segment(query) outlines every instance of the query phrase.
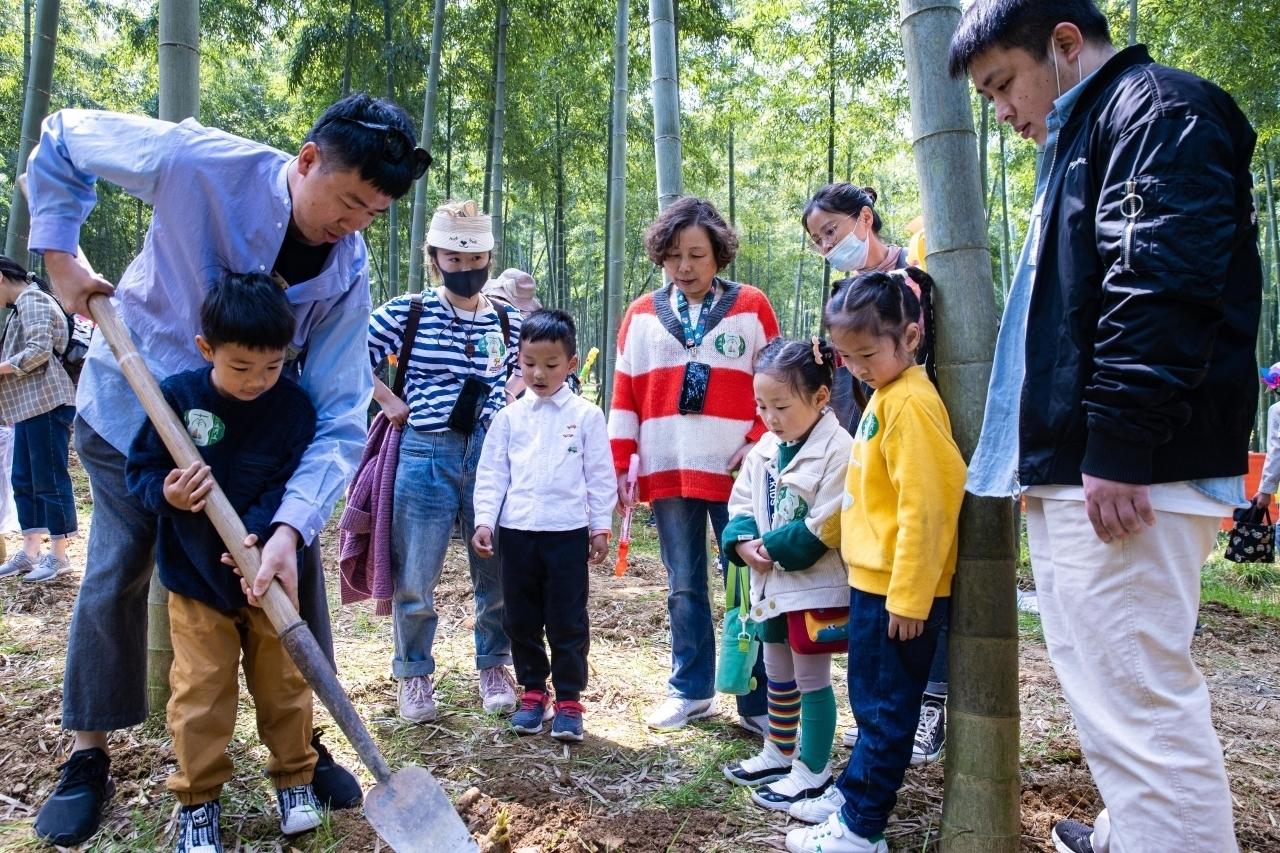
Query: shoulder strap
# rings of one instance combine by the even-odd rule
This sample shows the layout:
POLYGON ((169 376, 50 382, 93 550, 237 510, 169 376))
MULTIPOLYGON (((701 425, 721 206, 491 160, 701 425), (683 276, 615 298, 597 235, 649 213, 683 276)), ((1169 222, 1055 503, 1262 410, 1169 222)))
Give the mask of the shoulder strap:
MULTIPOLYGON (((498 315, 503 335, 503 340, 508 348, 514 348, 511 339, 510 321, 508 311, 516 309, 504 300, 490 296, 488 297, 494 306, 495 310, 498 315)), ((506 369, 506 379, 509 380, 513 372, 513 367, 509 364, 506 369)))
POLYGON ((397 397, 403 399, 403 392, 408 364, 423 308, 422 294, 414 294, 412 297, 402 339, 402 343, 398 358, 395 377, 393 385, 393 394, 397 397))

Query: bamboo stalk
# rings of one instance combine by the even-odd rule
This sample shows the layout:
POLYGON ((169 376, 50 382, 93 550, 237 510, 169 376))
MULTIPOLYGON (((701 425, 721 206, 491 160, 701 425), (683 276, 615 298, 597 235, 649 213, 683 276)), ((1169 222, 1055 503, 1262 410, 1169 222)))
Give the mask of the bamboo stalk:
MULTIPOLYGON (((60 2, 56 0, 37 0, 35 29, 28 71, 16 165, 16 174, 25 172, 28 158, 38 141, 40 126, 48 110, 56 45, 60 2)), ((14 182, 5 242, 5 254, 21 263, 27 250, 30 222, 27 200, 14 182)))
POLYGON ((662 210, 682 195, 682 165, 680 126, 680 111, 676 64, 677 60, 675 25, 675 12, 673 0, 650 0, 651 76, 654 122, 654 141, 657 177, 658 210, 662 210))
POLYGON ((605 336, 601 369, 604 408, 608 410, 611 401, 618 332, 624 306, 622 297, 625 257, 626 172, 627 144, 626 134, 629 87, 628 62, 629 12, 628 0, 617 0, 613 51, 614 67, 611 114, 610 174, 608 184, 608 210, 605 336))
MULTIPOLYGON (((441 47, 446 0, 434 0, 433 21, 421 137, 421 146, 431 152, 434 136, 439 84, 441 47)), ((411 244, 408 291, 417 292, 423 289, 425 261, 424 248, 427 221, 427 199, 428 177, 425 173, 416 183, 411 224, 411 244)))
MULTIPOLYGON (((994 348, 996 318, 986 224, 981 215, 983 196, 971 108, 966 84, 948 77, 946 56, 961 13, 957 0, 901 0, 901 24, 911 102, 913 143, 927 234, 929 270, 938 283, 936 302, 938 384, 950 414, 955 439, 966 459, 971 455, 980 432, 994 348)), ((950 632, 951 671, 941 848, 948 853, 1014 853, 1020 842, 1018 750, 1017 633, 1014 574, 1016 548, 1011 500, 965 498, 960 518, 959 558, 953 587, 950 632)))

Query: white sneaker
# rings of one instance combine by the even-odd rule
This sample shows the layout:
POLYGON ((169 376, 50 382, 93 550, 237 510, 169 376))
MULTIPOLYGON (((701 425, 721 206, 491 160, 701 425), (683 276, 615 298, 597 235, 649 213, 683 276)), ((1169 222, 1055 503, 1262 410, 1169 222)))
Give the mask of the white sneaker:
POLYGON ((494 714, 501 713, 508 714, 514 712, 517 705, 515 680, 505 665, 499 665, 481 670, 479 690, 484 712, 494 714))
POLYGON ((833 780, 830 762, 819 772, 812 772, 803 761, 795 760, 787 776, 756 789, 752 794, 752 801, 765 808, 781 811, 789 811, 790 806, 802 800, 819 798, 831 787, 833 780))
POLYGON ((774 742, 766 739, 762 751, 756 755, 730 764, 723 768, 724 774, 734 784, 751 787, 768 783, 785 777, 791 771, 794 757, 783 755, 774 742))
POLYGON ((69 561, 57 557, 50 551, 41 556, 35 568, 28 572, 23 578, 23 582, 38 583, 51 580, 71 570, 69 561))
POLYGON ((856 721, 843 734, 841 740, 843 746, 850 749, 854 748, 859 737, 859 727, 856 721))
POLYGON ((283 835, 294 835, 310 831, 319 827, 322 821, 322 809, 314 794, 310 784, 277 789, 277 801, 280 813, 280 827, 283 835))
POLYGON ((184 806, 179 810, 178 827, 174 853, 224 853, 220 837, 220 803, 216 801, 209 801, 195 806, 184 806))
POLYGON ((0 577, 29 572, 33 570, 37 567, 37 561, 28 556, 23 550, 19 550, 1 565, 0 563, 0 577))
POLYGON ((736 725, 740 728, 757 736, 767 740, 769 728, 769 718, 767 714, 764 715, 739 715, 736 725))
POLYGON ((855 834, 845 825, 838 812, 832 814, 825 822, 819 825, 794 829, 786 834, 786 849, 792 853, 888 853, 889 848, 883 837, 874 842, 855 834))
POLYGON ((844 798, 837 786, 833 783, 818 797, 799 800, 791 804, 787 810, 790 816, 805 823, 812 824, 819 824, 825 822, 831 815, 840 811, 844 804, 844 798))
POLYGON ((415 676, 401 679, 398 694, 398 706, 399 716, 406 721, 417 723, 432 721, 437 718, 437 708, 434 699, 434 687, 430 676, 415 676))
POLYGON ((660 731, 669 731, 681 728, 693 720, 710 716, 715 712, 711 699, 685 699, 677 697, 669 697, 646 718, 646 724, 649 728, 660 731))

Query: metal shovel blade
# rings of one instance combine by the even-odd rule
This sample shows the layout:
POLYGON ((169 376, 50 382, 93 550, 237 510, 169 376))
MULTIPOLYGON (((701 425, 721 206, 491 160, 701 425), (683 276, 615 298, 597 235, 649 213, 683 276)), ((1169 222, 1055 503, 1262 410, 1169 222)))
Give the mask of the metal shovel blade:
POLYGON ((429 771, 421 767, 407 766, 393 773, 386 782, 376 784, 367 794, 364 803, 367 820, 380 837, 398 853, 469 853, 478 849, 466 827, 441 787, 429 771))

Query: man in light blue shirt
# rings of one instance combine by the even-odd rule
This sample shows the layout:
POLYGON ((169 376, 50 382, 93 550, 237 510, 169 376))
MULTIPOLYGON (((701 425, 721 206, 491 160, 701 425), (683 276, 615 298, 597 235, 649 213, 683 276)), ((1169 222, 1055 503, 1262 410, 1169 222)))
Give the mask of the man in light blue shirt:
MULTIPOLYGON (((412 121, 400 107, 359 94, 332 105, 317 121, 296 156, 187 121, 177 125, 141 117, 86 110, 63 110, 48 117, 28 165, 32 250, 43 254, 49 277, 67 309, 85 313, 92 293, 109 294, 149 369, 160 378, 202 365, 194 342, 205 292, 224 272, 271 272, 285 289, 298 326, 289 351, 298 364, 297 379, 316 407, 318 430, 290 482, 266 543, 253 592, 261 596, 273 578, 281 581, 333 662, 332 643, 316 538, 360 460, 372 383, 365 356, 370 299, 364 229, 420 177, 431 158, 416 145, 412 121), (98 179, 116 184, 154 208, 144 246, 114 288, 76 258, 80 228, 94 206, 98 179), (295 555, 306 545, 301 573, 295 555)), ((97 830, 102 804, 112 791, 105 744, 108 731, 142 723, 147 715, 145 625, 156 523, 123 488, 124 453, 145 417, 109 348, 99 335, 89 350, 77 395, 76 447, 93 487, 94 512, 85 573, 71 626, 64 683, 62 725, 77 735, 61 781, 36 821, 37 834, 63 847, 81 843, 97 830)), ((317 795, 334 807, 360 801, 358 783, 321 751, 314 784, 317 795)))

